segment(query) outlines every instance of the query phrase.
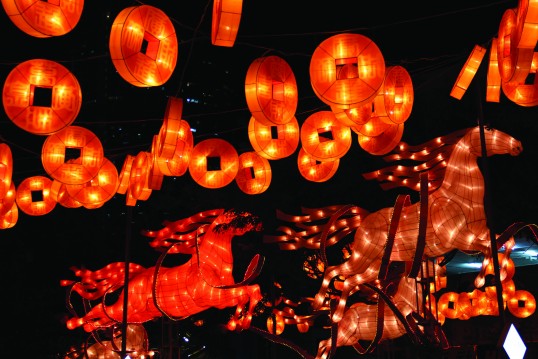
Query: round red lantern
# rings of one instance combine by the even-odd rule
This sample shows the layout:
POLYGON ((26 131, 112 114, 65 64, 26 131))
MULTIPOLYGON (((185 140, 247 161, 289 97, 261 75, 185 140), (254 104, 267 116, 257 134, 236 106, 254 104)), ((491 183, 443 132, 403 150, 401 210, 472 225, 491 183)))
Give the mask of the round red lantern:
POLYGON ((404 67, 400 66, 389 66, 386 70, 384 82, 382 86, 382 95, 384 111, 391 123, 400 124, 405 122, 409 117, 411 113, 414 101, 414 93, 412 80, 410 75, 404 67))
POLYGON ((284 124, 290 121, 294 116, 297 108, 298 100, 298 95, 296 79, 291 68, 287 62, 278 56, 268 56, 259 58, 252 62, 248 69, 245 82, 245 94, 248 107, 252 115, 261 123, 268 126, 276 124, 284 124))
POLYGON ((152 191, 149 187, 149 177, 150 169, 152 165, 152 157, 149 152, 141 151, 137 155, 133 160, 132 165, 130 172, 128 192, 134 199, 139 200, 147 200, 149 197, 152 191))
POLYGON ((116 192, 119 194, 126 194, 127 190, 129 187, 129 183, 130 175, 134 159, 134 156, 130 155, 127 155, 125 159, 119 174, 118 183, 118 187, 116 192))
POLYGON ((373 113, 369 120, 365 124, 352 127, 351 128, 352 131, 358 134, 366 136, 373 137, 380 135, 391 127, 387 118, 383 120, 382 116, 377 115, 377 113, 373 113))
POLYGON ((0 143, 0 201, 4 199, 8 192, 11 186, 12 180, 13 162, 12 153, 10 147, 4 143, 0 143))
POLYGON ((309 70, 311 84, 315 93, 320 99, 331 107, 348 108, 357 107, 372 100, 379 90, 384 80, 385 72, 385 64, 383 56, 377 45, 365 35, 346 33, 332 36, 322 42, 315 50, 311 59, 309 70))
POLYGON ((267 322, 266 323, 269 333, 279 335, 283 332, 285 328, 285 324, 284 319, 282 315, 277 313, 272 315, 267 318, 267 322))
POLYGON ((48 136, 43 145, 42 150, 42 163, 45 170, 52 178, 66 184, 83 184, 89 181, 98 174, 104 160, 104 154, 102 145, 98 137, 89 130, 85 128, 77 126, 69 126, 56 133, 48 136), (66 158, 66 150, 70 150, 74 152, 72 158, 66 158))
POLYGON ((304 122, 300 132, 302 149, 315 159, 321 161, 325 161, 339 159, 343 157, 351 147, 351 131, 349 127, 341 124, 336 118, 332 111, 319 111, 309 116, 304 122))
POLYGON ((238 153, 230 143, 225 140, 217 138, 210 138, 202 141, 195 145, 193 149, 191 159, 189 163, 189 172, 194 181, 200 185, 207 188, 220 188, 226 186, 234 180, 239 168, 238 153))
POLYGON ((2 99, 6 114, 14 124, 24 130, 37 135, 48 135, 56 132, 71 124, 77 116, 81 108, 82 96, 79 84, 75 76, 62 65, 53 61, 42 59, 32 59, 19 64, 10 72, 4 83, 2 99))
POLYGON ((50 194, 51 196, 57 203, 66 208, 78 208, 82 206, 82 203, 79 202, 72 198, 68 192, 66 187, 67 185, 57 180, 53 180, 51 185, 50 194))
POLYGON ((10 209, 3 214, 0 214, 0 229, 6 229, 11 228, 17 223, 18 217, 18 208, 16 203, 13 203, 10 209))
POLYGON ((310 155, 302 148, 299 151, 297 161, 300 174, 306 179, 313 182, 324 182, 328 180, 333 177, 337 170, 339 165, 339 159, 334 160, 320 161, 317 160, 310 155))
POLYGON ((115 19, 112 26, 109 43, 110 55, 115 68, 123 79, 135 86, 142 87, 160 86, 168 80, 174 71, 177 61, 178 45, 175 30, 173 24, 166 14, 158 8, 148 5, 127 7, 119 13, 115 19))
POLYGON ((386 154, 395 148, 398 144, 401 141, 404 129, 404 123, 400 124, 394 124, 390 125, 387 129, 380 134, 376 136, 367 136, 360 133, 358 135, 358 140, 360 147, 370 154, 375 155, 382 155, 386 154))
POLYGON ((53 1, 31 0, 1 0, 3 6, 7 14, 14 24, 21 30, 27 34, 35 37, 42 38, 65 35, 71 31, 79 22, 84 6, 84 0, 61 0, 53 1))
POLYGON ((240 154, 238 159, 239 163, 238 171, 235 180, 238 186, 244 193, 253 195, 263 193, 269 186, 271 181, 272 175, 270 164, 268 160, 257 153, 253 151, 240 154))
POLYGON ((114 164, 108 159, 104 158, 103 164, 99 170, 97 175, 89 181, 83 184, 66 185, 67 191, 72 198, 83 205, 95 205, 103 203, 111 199, 116 193, 118 185, 118 172, 114 164))
POLYGON ((194 144, 194 140, 190 126, 188 122, 181 119, 183 106, 183 100, 179 98, 169 97, 163 123, 159 132, 159 140, 157 143, 157 156, 165 159, 171 159, 176 151, 183 151, 186 146, 192 148, 194 144))
POLYGON ((362 125, 368 122, 373 111, 371 101, 362 105, 355 107, 347 109, 339 108, 335 106, 331 106, 331 110, 334 114, 337 120, 342 124, 346 126, 351 127, 355 126, 362 125))
POLYGON ((458 100, 462 98, 478 70, 486 51, 484 47, 477 45, 476 44, 466 62, 462 68, 450 93, 450 95, 458 100))
POLYGON ((536 301, 533 295, 529 292, 525 290, 516 290, 513 296, 509 298, 507 302, 507 306, 510 312, 515 316, 519 318, 525 318, 531 315, 535 312, 536 308, 536 301))
POLYGON ((248 127, 248 134, 250 142, 254 150, 261 156, 270 160, 275 160, 285 158, 294 153, 297 148, 299 143, 300 131, 299 125, 297 120, 294 116, 287 124, 265 126, 252 116, 250 119, 248 127))
POLYGON ((19 185, 16 192, 16 202, 20 210, 29 215, 36 216, 48 214, 55 208, 57 202, 50 196, 50 188, 53 180, 43 176, 32 176, 22 181, 19 185), (34 194, 40 195, 38 199, 34 199, 34 194))
POLYGON ((234 45, 240 23, 242 11, 242 0, 216 0, 213 2, 212 21, 212 26, 211 41, 213 45, 218 46, 231 47, 234 45))
POLYGON ((458 303, 459 298, 459 294, 455 292, 444 292, 439 299, 437 304, 440 312, 447 318, 454 319, 458 318, 459 314, 458 303))
POLYGON ((9 211, 12 209, 13 204, 17 203, 16 202, 16 190, 15 185, 13 181, 12 180, 10 186, 5 193, 3 198, 1 199, 0 200, 0 216, 4 215, 9 211))

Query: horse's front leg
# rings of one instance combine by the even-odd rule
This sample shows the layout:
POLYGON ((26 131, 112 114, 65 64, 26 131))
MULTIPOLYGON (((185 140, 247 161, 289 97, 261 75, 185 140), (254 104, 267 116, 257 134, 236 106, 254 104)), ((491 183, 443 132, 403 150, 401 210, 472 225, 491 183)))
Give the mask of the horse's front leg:
POLYGON ((262 297, 259 285, 252 285, 231 289, 234 290, 238 290, 238 302, 234 314, 226 326, 229 331, 249 329, 251 323, 253 314, 258 303, 262 297), (247 302, 249 303, 247 311, 244 312, 247 302))

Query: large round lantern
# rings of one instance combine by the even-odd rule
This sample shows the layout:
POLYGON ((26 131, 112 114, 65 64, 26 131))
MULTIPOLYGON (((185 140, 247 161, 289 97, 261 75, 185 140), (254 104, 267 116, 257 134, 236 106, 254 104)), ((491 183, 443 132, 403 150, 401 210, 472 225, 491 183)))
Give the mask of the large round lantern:
POLYGON ((325 161, 339 159, 345 155, 351 146, 351 131, 349 127, 341 124, 336 118, 332 111, 319 111, 309 116, 304 122, 300 132, 302 149, 315 159, 321 161, 325 161))
POLYGON ((103 147, 98 137, 89 130, 85 128, 77 126, 69 126, 54 134, 48 136, 43 145, 42 150, 42 163, 45 170, 52 178, 66 184, 83 184, 89 181, 97 175, 103 163, 104 158, 103 147))
POLYGON ((299 151, 297 161, 299 171, 302 176, 306 179, 313 182, 324 182, 332 178, 338 169, 340 160, 339 159, 323 161, 319 161, 314 158, 310 155, 302 148, 299 151))
POLYGON ((62 65, 56 62, 44 59, 33 59, 18 64, 9 74, 4 83, 2 99, 6 114, 14 124, 26 131, 38 135, 48 135, 56 132, 71 124, 75 119, 80 111, 82 99, 81 89, 75 76, 62 65))
POLYGON ((312 56, 309 69, 310 81, 314 91, 319 98, 328 105, 343 108, 352 108, 371 101, 379 90, 384 80, 385 72, 385 64, 383 56, 377 45, 365 35, 346 33, 332 36, 322 42, 315 50, 312 56))
POLYGON ((238 171, 235 180, 238 186, 244 193, 253 195, 262 193, 269 187, 272 176, 271 168, 268 160, 252 150, 241 154, 238 159, 239 163, 238 171))
POLYGON ((174 71, 177 61, 178 45, 175 30, 173 24, 166 14, 158 8, 148 5, 140 5, 126 8, 119 13, 115 19, 112 26, 109 43, 110 55, 115 68, 123 79, 135 86, 142 87, 160 86, 168 80, 174 71))
POLYGON ((99 170, 97 175, 89 181, 83 184, 73 185, 66 185, 67 191, 72 198, 83 205, 94 205, 103 203, 111 199, 116 193, 118 185, 118 172, 114 164, 108 159, 104 158, 103 164, 99 170))
POLYGON ((245 83, 245 92, 247 104, 252 115, 260 122, 265 125, 284 124, 288 122, 294 117, 298 102, 298 97, 297 84, 292 70, 286 61, 277 56, 260 57, 252 62, 247 72, 245 83))
POLYGON ((200 185, 207 188, 220 188, 225 186, 232 182, 236 176, 239 167, 238 154, 234 147, 230 143, 225 140, 217 138, 210 138, 202 141, 195 145, 193 149, 189 166, 189 172, 194 181, 200 185))
POLYGON ((21 30, 29 35, 40 38, 44 38, 54 36, 60 36, 69 33, 79 22, 84 6, 84 0, 58 0, 54 1, 32 0, 1 0, 3 6, 7 14, 14 24, 21 30))
POLYGON ((0 201, 4 199, 7 193, 11 186, 12 180, 13 162, 12 153, 10 147, 4 143, 0 143, 0 201))
POLYGON ((270 160, 275 160, 285 158, 294 153, 298 146, 300 137, 300 128, 297 120, 294 116, 287 124, 265 126, 252 116, 249 122, 248 129, 248 134, 250 142, 254 150, 261 156, 270 160))
POLYGON ((236 38, 240 23, 242 11, 242 0, 214 0, 213 4, 212 19, 212 27, 211 40, 212 44, 216 46, 233 47, 236 38))
POLYGON ((57 202, 50 195, 50 188, 53 180, 43 176, 32 176, 22 181, 17 188, 16 197, 16 202, 20 210, 29 215, 36 216, 44 215, 50 213, 55 207, 57 202))
POLYGON ((375 155, 384 155, 394 149, 401 140, 403 135, 404 127, 404 123, 400 124, 395 124, 391 125, 384 131, 380 134, 376 136, 367 136, 360 133, 358 135, 358 140, 360 147, 370 154, 375 155))
POLYGON ((448 318, 453 319, 458 318, 459 314, 458 302, 459 298, 459 293, 455 292, 446 292, 442 294, 438 301, 438 306, 439 310, 442 314, 448 318))

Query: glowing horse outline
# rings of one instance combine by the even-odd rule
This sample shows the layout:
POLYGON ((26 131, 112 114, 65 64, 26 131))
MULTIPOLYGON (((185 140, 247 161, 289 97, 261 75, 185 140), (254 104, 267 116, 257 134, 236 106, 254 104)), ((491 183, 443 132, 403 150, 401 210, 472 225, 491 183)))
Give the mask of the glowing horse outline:
MULTIPOLYGON (((187 262, 175 267, 166 268, 159 266, 147 268, 134 264, 130 265, 127 323, 142 323, 164 315, 178 320, 200 312, 211 307, 222 309, 227 307, 236 306, 236 311, 227 326, 231 330, 248 328, 256 305, 262 298, 259 284, 245 285, 249 276, 260 269, 257 255, 245 274, 245 281, 236 284, 232 275, 233 261, 231 242, 234 236, 239 236, 251 231, 262 231, 262 224, 259 218, 250 213, 233 210, 214 210, 199 218, 208 216, 215 219, 208 225, 202 240, 196 246, 197 252, 187 262), (248 309, 245 314, 243 308, 248 302, 248 309)), ((87 270, 75 270, 75 274, 81 278, 79 282, 62 281, 61 285, 68 286, 86 299, 93 300, 101 298, 102 302, 93 307, 84 316, 71 318, 67 322, 67 328, 72 329, 82 326, 88 332, 123 322, 123 289, 116 302, 110 305, 105 305, 105 297, 109 292, 117 290, 123 286, 124 263, 119 262, 111 264, 100 270, 94 272, 87 270)), ((191 218, 186 219, 188 228, 196 227, 191 218)))
MULTIPOLYGON (((490 254, 490 240, 483 203, 484 193, 484 180, 477 163, 477 158, 482 156, 480 130, 478 126, 468 130, 454 146, 446 165, 446 172, 442 184, 428 195, 428 218, 426 226, 424 255, 431 258, 438 257, 454 249, 470 252, 480 252, 487 256, 490 254)), ((345 278, 341 295, 336 309, 332 317, 333 322, 341 321, 346 306, 347 298, 358 289, 360 284, 373 282, 377 278, 382 259, 393 212, 393 207, 388 207, 368 214, 356 229, 350 258, 342 264, 326 267, 322 283, 313 303, 314 310, 323 306, 331 280, 339 276, 345 278)), ((398 225, 390 258, 391 261, 412 261, 415 254, 419 229, 420 203, 415 203, 404 207, 398 225)), ((499 154, 519 155, 523 149, 520 142, 507 134, 498 130, 487 128, 484 132, 488 156, 499 154)))

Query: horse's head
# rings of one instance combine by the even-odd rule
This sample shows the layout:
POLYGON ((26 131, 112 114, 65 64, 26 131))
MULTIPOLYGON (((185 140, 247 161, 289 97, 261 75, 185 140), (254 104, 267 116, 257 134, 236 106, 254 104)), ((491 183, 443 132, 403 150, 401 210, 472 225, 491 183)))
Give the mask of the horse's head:
POLYGON ((238 236, 251 231, 262 231, 262 223, 260 218, 247 211, 242 211, 231 209, 218 216, 213 223, 214 225, 214 231, 219 233, 228 232, 238 236))
MULTIPOLYGON (((520 154, 523 148, 521 142, 509 135, 499 130, 487 127, 484 127, 484 137, 486 145, 487 154, 488 156, 500 154, 509 154, 513 156, 516 156, 520 154)), ((478 126, 469 130, 469 132, 463 137, 467 139, 466 143, 470 146, 469 149, 472 154, 478 157, 482 156, 480 131, 480 127, 478 126)))

